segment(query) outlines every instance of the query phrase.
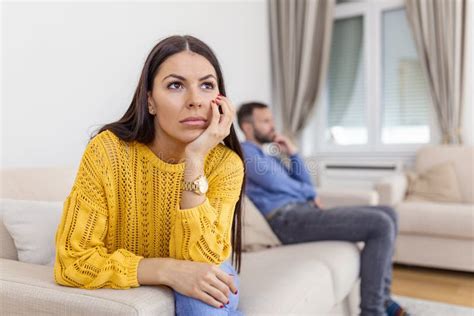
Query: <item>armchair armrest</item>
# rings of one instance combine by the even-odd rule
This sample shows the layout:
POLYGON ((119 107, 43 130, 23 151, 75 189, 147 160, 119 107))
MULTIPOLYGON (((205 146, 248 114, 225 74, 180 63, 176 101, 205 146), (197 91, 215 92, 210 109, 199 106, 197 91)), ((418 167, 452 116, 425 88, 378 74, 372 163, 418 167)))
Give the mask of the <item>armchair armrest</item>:
POLYGON ((383 178, 375 184, 374 188, 378 193, 380 199, 380 203, 386 205, 393 206, 401 202, 404 198, 407 190, 408 184, 406 176, 402 173, 399 173, 383 178))
POLYGON ((365 205, 378 205, 378 195, 375 190, 365 189, 335 189, 319 188, 316 190, 322 201, 324 208, 329 208, 342 206, 365 205))
POLYGON ((89 290, 60 286, 54 282, 53 267, 30 264, 8 259, 0 259, 0 302, 3 314, 28 315, 44 314, 54 315, 174 315, 174 300, 172 290, 164 286, 142 286, 128 290, 108 289, 89 290))

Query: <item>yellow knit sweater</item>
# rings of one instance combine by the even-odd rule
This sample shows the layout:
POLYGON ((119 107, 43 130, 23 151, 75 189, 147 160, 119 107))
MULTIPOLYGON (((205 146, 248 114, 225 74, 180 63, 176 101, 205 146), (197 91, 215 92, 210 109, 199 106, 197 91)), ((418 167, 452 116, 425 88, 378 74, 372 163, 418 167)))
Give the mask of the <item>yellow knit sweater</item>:
POLYGON ((63 285, 91 289, 104 287, 125 289, 139 286, 137 279, 137 268, 140 260, 145 257, 163 257, 220 264, 231 255, 231 229, 235 205, 238 200, 243 179, 243 163, 237 154, 222 144, 217 145, 206 157, 204 170, 209 183, 205 203, 189 209, 180 209, 181 184, 185 167, 184 163, 170 164, 161 160, 144 144, 137 142, 125 142, 109 131, 104 131, 91 140, 84 151, 72 190, 64 202, 62 217, 56 235, 56 257, 54 271, 56 283, 63 285))

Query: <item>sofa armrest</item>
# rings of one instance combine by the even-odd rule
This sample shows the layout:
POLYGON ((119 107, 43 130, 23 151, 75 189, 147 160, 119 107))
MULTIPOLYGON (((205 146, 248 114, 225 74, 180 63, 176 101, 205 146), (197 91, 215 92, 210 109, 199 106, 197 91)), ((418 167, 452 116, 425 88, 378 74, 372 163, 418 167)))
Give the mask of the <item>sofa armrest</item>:
POLYGON ((406 176, 402 173, 399 173, 383 178, 375 184, 374 188, 378 193, 380 201, 380 204, 386 205, 393 206, 401 202, 404 198, 407 190, 408 184, 406 176))
POLYGON ((7 259, 0 259, 0 303, 3 313, 7 315, 13 314, 18 315, 34 315, 38 314, 49 315, 174 315, 174 301, 172 289, 164 286, 143 286, 126 290, 107 289, 87 290, 62 286, 54 283, 53 267, 49 266, 36 265, 7 259))
POLYGON ((317 191, 318 195, 321 199, 324 208, 329 208, 343 206, 366 205, 378 205, 378 195, 375 190, 365 189, 337 189, 319 188, 315 191, 317 191))

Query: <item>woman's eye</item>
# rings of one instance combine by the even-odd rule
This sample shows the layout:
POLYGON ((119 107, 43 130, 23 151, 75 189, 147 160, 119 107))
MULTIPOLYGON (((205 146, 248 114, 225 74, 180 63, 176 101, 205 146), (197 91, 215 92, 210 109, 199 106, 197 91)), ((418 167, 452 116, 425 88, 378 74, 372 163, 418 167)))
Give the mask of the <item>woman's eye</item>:
POLYGON ((168 87, 169 88, 174 89, 178 89, 182 87, 182 84, 179 82, 173 82, 169 84, 168 87))
POLYGON ((210 82, 206 82, 202 84, 204 85, 203 86, 207 89, 214 89, 214 83, 210 82))

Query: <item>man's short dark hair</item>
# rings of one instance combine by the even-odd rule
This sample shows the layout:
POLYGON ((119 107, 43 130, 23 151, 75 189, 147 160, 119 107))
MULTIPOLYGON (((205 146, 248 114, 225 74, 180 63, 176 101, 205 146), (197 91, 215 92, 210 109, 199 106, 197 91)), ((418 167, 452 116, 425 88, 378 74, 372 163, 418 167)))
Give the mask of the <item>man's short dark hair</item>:
POLYGON ((249 102, 241 105, 238 110, 237 113, 238 124, 241 129, 242 129, 242 123, 245 122, 251 122, 253 114, 254 109, 258 109, 269 108, 266 104, 258 102, 249 102))

